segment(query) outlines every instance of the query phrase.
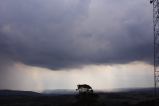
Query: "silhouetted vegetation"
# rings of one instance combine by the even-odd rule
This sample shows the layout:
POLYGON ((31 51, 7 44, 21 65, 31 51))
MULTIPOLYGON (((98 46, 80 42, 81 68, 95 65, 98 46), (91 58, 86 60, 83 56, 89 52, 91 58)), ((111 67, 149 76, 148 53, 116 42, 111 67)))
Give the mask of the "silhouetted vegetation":
MULTIPOLYGON (((51 95, 38 94, 31 92, 30 93, 28 92, 27 91, 25 96, 25 92, 21 93, 24 95, 15 95, 17 96, 11 95, 0 95, 0 106, 154 106, 155 101, 156 102, 156 106, 159 106, 159 97, 155 98, 154 97, 153 93, 151 92, 145 91, 147 92, 139 92, 133 91, 135 92, 130 91, 128 92, 109 93, 102 93, 98 92, 87 94, 89 93, 75 94, 61 95, 57 95, 49 94, 51 95), (32 96, 31 93, 32 93, 34 94, 32 96), (30 95, 26 94, 29 93, 29 94, 30 95)), ((11 93, 12 91, 8 92, 11 93)), ((2 94, 1 91, 0 94, 2 94)), ((16 94, 18 93, 19 94, 17 91, 16 94)), ((12 94, 14 94, 13 92, 12 94)))
POLYGON ((77 105, 75 106, 82 106, 80 105, 85 106, 93 106, 98 104, 99 106, 98 99, 97 101, 98 97, 98 96, 95 92, 94 94, 92 87, 86 84, 81 84, 83 85, 77 85, 77 89, 75 90, 79 91, 79 94, 76 95, 76 100, 77 100, 75 104, 77 105))

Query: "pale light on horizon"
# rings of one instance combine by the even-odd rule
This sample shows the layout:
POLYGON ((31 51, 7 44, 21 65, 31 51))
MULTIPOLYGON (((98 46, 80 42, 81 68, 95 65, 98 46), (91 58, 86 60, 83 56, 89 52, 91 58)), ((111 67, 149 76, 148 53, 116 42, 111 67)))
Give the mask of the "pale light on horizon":
POLYGON ((81 68, 73 69, 60 70, 60 71, 37 67, 36 67, 25 65, 21 63, 16 63, 14 66, 13 70, 9 72, 10 78, 15 79, 12 77, 16 77, 17 78, 16 82, 15 80, 11 80, 8 82, 13 83, 18 86, 12 86, 12 88, 5 88, 7 89, 28 90, 36 91, 40 92, 45 90, 58 89, 76 89, 76 85, 79 84, 83 84, 85 83, 90 85, 94 88, 92 89, 101 90, 112 91, 113 89, 126 88, 138 88, 149 87, 153 87, 153 68, 151 65, 141 62, 135 62, 127 64, 111 65, 93 65, 85 66, 81 68))

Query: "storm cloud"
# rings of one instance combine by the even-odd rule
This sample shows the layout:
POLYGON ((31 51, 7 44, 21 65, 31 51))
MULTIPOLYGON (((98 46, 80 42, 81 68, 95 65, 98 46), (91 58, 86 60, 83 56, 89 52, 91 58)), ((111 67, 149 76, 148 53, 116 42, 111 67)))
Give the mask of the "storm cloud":
POLYGON ((73 68, 91 64, 123 64, 135 61, 141 61, 146 62, 151 64, 153 55, 153 47, 152 24, 152 9, 147 0, 120 0, 120 2, 116 0, 0 0, 0 53, 1 63, 5 60, 11 60, 17 62, 21 62, 28 65, 48 68, 53 69, 73 68))

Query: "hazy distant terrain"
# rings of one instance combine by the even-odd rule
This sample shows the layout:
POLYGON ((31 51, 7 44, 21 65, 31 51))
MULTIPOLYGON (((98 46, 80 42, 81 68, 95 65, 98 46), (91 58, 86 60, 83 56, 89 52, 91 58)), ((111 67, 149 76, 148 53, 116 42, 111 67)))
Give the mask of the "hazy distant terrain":
MULTIPOLYGON (((43 93, 43 94, 27 91, 17 91, 1 90, 0 93, 0 106, 83 106, 83 104, 79 102, 77 98, 76 99, 77 94, 70 93, 70 95, 67 90, 64 90, 62 95, 62 93, 61 92, 58 96, 58 90, 56 90, 50 94, 43 93), (68 93, 63 93, 66 91, 68 93)), ((98 95, 97 101, 94 101, 96 102, 89 104, 92 106, 152 106, 155 102, 156 100, 156 104, 159 104, 159 98, 154 98, 153 91, 152 89, 145 89, 141 90, 132 90, 125 92, 118 92, 112 93, 114 92, 109 93, 105 93, 101 92, 96 93, 96 95, 98 95)))

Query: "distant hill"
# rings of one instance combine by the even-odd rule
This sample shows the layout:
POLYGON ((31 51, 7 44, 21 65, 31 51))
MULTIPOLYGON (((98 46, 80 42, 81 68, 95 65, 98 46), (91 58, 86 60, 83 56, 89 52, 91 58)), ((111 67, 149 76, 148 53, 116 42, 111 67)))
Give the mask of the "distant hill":
POLYGON ((68 89, 56 89, 54 90, 45 90, 41 93, 43 94, 50 95, 72 95, 78 93, 74 90, 68 89))
POLYGON ((44 106, 82 106, 87 103, 89 103, 90 106, 156 106, 154 105, 159 106, 159 95, 155 97, 154 98, 153 90, 155 89, 151 88, 144 88, 140 89, 132 89, 122 90, 122 92, 95 92, 97 98, 95 99, 86 99, 89 100, 93 100, 91 101, 82 101, 81 103, 81 98, 79 98, 79 95, 75 95, 76 91, 74 90, 59 89, 55 90, 45 90, 44 92, 40 93, 38 93, 30 91, 22 91, 4 90, 0 90, 0 106, 44 106))
MULTIPOLYGON (((154 88, 152 87, 153 88, 149 87, 151 88, 120 88, 114 89, 110 91, 105 91, 103 90, 99 91, 101 90, 96 90, 94 91, 99 92, 112 93, 118 93, 123 92, 121 93, 126 92, 128 92, 126 93, 131 92, 138 92, 143 93, 141 92, 145 92, 149 93, 147 92, 152 93, 154 92, 154 88)), ((157 90, 159 91, 159 87, 157 90)))
MULTIPOLYGON (((52 95, 74 95, 78 93, 79 92, 74 91, 76 90, 66 89, 56 89, 54 90, 44 90, 43 92, 39 93, 31 91, 24 91, 8 90, 0 90, 0 96, 38 96, 49 95, 47 96, 52 95)), ((120 89, 118 90, 120 94, 121 93, 125 92, 130 93, 136 93, 134 92, 139 93, 152 93, 154 92, 154 88, 138 88, 136 89, 120 89)), ((96 93, 103 93, 101 92, 105 93, 109 93, 110 92, 98 91, 95 90, 96 93)), ((117 90, 115 91, 114 92, 118 93, 117 90)), ((111 92, 113 93, 113 91, 111 92)), ((159 92, 159 89, 158 90, 159 92)))
MULTIPOLYGON (((119 92, 138 92, 143 93, 141 92, 145 93, 143 92, 152 93, 154 92, 154 88, 128 88, 130 89, 126 88, 128 89, 119 89, 119 92)), ((158 90, 159 92, 159 89, 157 89, 158 90)))
POLYGON ((36 92, 28 91, 23 91, 9 90, 0 90, 0 96, 40 96, 41 94, 36 92))
POLYGON ((35 92, 31 91, 24 91, 10 90, 0 90, 0 96, 42 96, 49 95, 47 96, 51 95, 49 96, 54 95, 72 95, 77 93, 73 90, 61 89, 56 89, 54 90, 46 90, 40 93, 35 92))

